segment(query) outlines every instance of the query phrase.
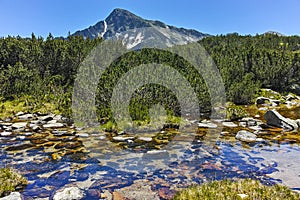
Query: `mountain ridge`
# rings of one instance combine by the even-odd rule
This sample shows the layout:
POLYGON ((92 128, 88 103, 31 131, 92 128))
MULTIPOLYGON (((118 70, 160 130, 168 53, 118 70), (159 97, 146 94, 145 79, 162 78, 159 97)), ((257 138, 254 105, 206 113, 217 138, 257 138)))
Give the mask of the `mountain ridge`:
POLYGON ((185 44, 190 42, 194 42, 211 35, 204 33, 200 32, 194 29, 190 29, 180 28, 174 26, 168 25, 163 22, 156 20, 152 20, 144 19, 134 14, 127 10, 119 8, 116 8, 111 12, 105 20, 98 22, 94 25, 82 30, 77 31, 72 35, 79 35, 85 38, 92 38, 101 37, 105 39, 113 38, 120 39, 127 44, 127 47, 135 47, 142 43, 147 44, 151 44, 155 42, 152 38, 155 38, 157 44, 159 44, 162 46, 170 46, 178 44, 185 44))

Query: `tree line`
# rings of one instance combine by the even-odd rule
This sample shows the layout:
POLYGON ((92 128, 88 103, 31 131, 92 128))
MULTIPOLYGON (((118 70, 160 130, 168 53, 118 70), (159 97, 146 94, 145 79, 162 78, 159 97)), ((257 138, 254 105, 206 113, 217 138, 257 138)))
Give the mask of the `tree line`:
MULTIPOLYGON (((32 106, 42 106, 46 103, 53 103, 58 110, 67 115, 71 116, 71 100, 74 82, 80 65, 93 48, 102 42, 102 38, 90 39, 71 35, 66 38, 54 38, 50 33, 47 38, 37 37, 33 34, 31 38, 11 37, 0 38, 0 100, 4 101, 22 98, 29 99, 32 106)), ((252 102, 260 88, 269 88, 281 92, 298 92, 293 89, 300 84, 300 36, 280 36, 273 34, 267 34, 252 36, 241 36, 235 33, 205 38, 199 41, 213 59, 221 74, 225 85, 227 100, 239 104, 247 104, 252 102)), ((192 65, 182 58, 167 51, 151 49, 145 49, 138 51, 132 51, 122 56, 111 64, 99 80, 96 101, 99 118, 111 117, 110 107, 110 99, 114 88, 119 78, 133 67, 153 62, 170 65, 184 75, 194 89, 199 100, 200 108, 204 110, 210 110, 209 94, 203 79, 195 70, 192 65)), ((130 102, 130 112, 135 120, 146 120, 150 117, 146 114, 153 105, 160 104, 164 105, 168 113, 176 115, 180 114, 180 108, 175 95, 169 90, 159 85, 149 84, 136 90, 130 102)))

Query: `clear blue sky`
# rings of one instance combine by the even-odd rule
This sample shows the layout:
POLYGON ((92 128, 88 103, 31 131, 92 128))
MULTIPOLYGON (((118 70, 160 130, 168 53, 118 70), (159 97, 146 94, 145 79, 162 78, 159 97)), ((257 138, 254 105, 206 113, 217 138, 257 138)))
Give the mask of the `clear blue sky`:
POLYGON ((73 33, 78 30, 86 28, 101 20, 105 19, 114 8, 121 8, 126 9, 144 18, 160 20, 168 24, 180 27, 191 28, 210 34, 224 34, 233 32, 237 32, 243 35, 261 33, 271 30, 277 31, 287 35, 300 35, 300 0, 196 0, 0 0, 0 37, 9 35, 14 36, 19 35, 25 37, 30 36, 33 31, 35 35, 46 37, 50 32, 55 36, 66 36, 69 31, 73 33))

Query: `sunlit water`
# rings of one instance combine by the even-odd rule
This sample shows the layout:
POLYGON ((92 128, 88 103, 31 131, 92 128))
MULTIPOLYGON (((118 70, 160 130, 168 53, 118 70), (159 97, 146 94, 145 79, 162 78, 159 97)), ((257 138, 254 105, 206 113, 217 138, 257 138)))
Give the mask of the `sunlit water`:
MULTIPOLYGON (((48 132, 27 134, 23 132, 0 138, 0 167, 11 166, 21 172, 29 181, 28 186, 21 192, 25 198, 51 198, 58 189, 66 186, 75 185, 84 190, 86 194, 86 199, 100 199, 92 192, 96 190, 100 193, 106 190, 110 191, 132 185, 136 180, 148 180, 152 190, 156 191, 163 187, 167 187, 171 189, 183 188, 193 184, 200 184, 207 181, 230 178, 250 178, 257 179, 266 184, 283 183, 296 190, 300 190, 300 171, 298 165, 300 161, 299 157, 300 153, 299 138, 298 133, 286 134, 275 129, 262 136, 266 141, 248 144, 235 140, 234 136, 240 128, 226 128, 222 130, 192 129, 185 133, 175 133, 171 128, 160 134, 173 133, 164 138, 160 136, 161 143, 149 144, 145 142, 137 143, 133 141, 113 142, 108 133, 93 131, 80 131, 84 133, 89 132, 89 137, 74 137, 74 133, 65 128, 61 135, 48 132), (165 139, 174 139, 172 149, 165 148, 168 144, 165 139), (193 134, 193 140, 185 140, 189 134, 193 134), (219 134, 225 130, 228 134, 219 134)), ((300 109, 283 113, 288 117, 300 118, 300 109)), ((149 137, 154 136, 152 132, 149 137)))

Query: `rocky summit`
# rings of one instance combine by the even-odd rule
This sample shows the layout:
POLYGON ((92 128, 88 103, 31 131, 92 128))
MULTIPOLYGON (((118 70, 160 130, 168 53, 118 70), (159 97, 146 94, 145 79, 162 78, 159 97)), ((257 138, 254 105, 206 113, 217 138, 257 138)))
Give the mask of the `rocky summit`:
POLYGON ((78 35, 82 36, 86 38, 92 38, 101 37, 105 39, 109 39, 111 38, 120 40, 130 49, 132 48, 137 49, 141 47, 148 46, 152 47, 154 43, 160 47, 168 47, 179 44, 186 44, 190 42, 194 42, 199 40, 210 35, 202 33, 192 29, 178 28, 177 27, 168 25, 160 21, 154 20, 147 20, 140 17, 126 10, 120 9, 114 9, 110 15, 104 20, 99 22, 92 26, 83 30, 77 31, 72 35, 78 35))

